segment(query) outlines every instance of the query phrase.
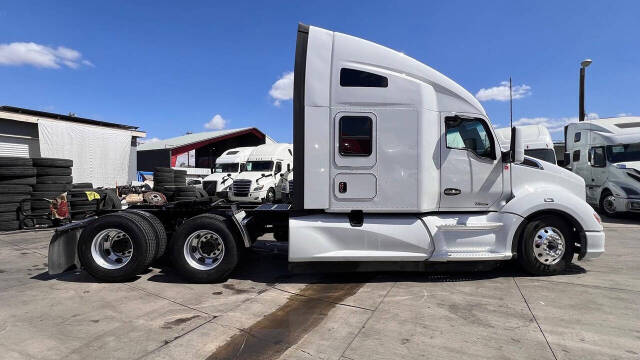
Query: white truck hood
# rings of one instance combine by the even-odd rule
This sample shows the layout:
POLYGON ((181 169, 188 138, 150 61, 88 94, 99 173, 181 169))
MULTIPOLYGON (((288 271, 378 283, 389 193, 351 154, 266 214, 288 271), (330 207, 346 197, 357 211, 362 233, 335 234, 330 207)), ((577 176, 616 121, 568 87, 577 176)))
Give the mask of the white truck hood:
POLYGON ((615 165, 619 168, 623 168, 632 169, 639 171, 640 171, 640 161, 632 161, 628 162, 622 162, 614 164, 615 165))

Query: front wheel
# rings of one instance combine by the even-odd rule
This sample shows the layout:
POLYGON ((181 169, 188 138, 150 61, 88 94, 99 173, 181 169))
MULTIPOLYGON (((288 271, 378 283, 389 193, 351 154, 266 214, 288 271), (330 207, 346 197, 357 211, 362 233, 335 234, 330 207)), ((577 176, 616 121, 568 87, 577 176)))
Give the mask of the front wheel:
POLYGON ((550 216, 546 216, 529 222, 526 226, 521 239, 518 259, 523 268, 528 272, 534 275, 553 275, 562 272, 572 260, 573 256, 573 246, 571 228, 563 219, 550 216))
POLYGON ((238 263, 238 249, 236 243, 223 218, 212 214, 204 214, 192 218, 184 222, 173 235, 171 242, 172 257, 176 270, 183 276, 193 282, 206 283, 224 281, 238 263))
POLYGON ((275 203, 275 189, 273 188, 269 188, 266 195, 264 199, 264 203, 275 203))
POLYGON ((599 203, 599 208, 600 212, 610 217, 614 217, 618 214, 617 210, 615 206, 615 198, 613 194, 609 190, 605 190, 602 194, 599 203))

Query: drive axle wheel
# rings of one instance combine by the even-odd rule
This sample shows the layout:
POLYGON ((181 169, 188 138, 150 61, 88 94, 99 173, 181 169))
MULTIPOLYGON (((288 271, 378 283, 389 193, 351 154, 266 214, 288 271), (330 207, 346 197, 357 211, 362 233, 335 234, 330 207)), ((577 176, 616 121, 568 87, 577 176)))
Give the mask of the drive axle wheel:
POLYGON ((203 214, 192 218, 184 222, 176 231, 171 240, 171 253, 175 268, 180 274, 191 281, 203 283, 224 281, 238 263, 238 249, 235 241, 223 218, 212 214, 203 214))
POLYGON ((83 268, 96 279, 103 281, 113 282, 130 280, 145 270, 154 257, 156 250, 156 245, 152 230, 149 225, 140 218, 131 214, 117 213, 103 216, 93 221, 82 231, 78 243, 78 255, 83 268))
POLYGON ((572 261, 573 255, 573 248, 571 227, 561 218, 546 216, 532 221, 526 225, 520 244, 518 255, 518 260, 526 271, 534 275, 551 275, 559 273, 572 261))

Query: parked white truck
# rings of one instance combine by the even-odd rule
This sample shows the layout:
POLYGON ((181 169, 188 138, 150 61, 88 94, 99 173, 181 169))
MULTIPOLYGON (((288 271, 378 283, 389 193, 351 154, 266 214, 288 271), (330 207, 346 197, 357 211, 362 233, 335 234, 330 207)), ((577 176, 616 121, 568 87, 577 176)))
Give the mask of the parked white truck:
POLYGON ((293 150, 291 144, 277 143, 272 144, 266 144, 255 147, 247 159, 246 165, 243 170, 234 180, 233 184, 228 190, 228 196, 229 200, 243 203, 272 203, 276 201, 276 186, 280 178, 280 174, 291 168, 293 160, 293 150))
POLYGON ((244 168, 247 160, 249 156, 256 147, 240 147, 227 150, 217 158, 213 172, 202 181, 202 188, 210 195, 222 198, 226 198, 228 194, 228 190, 236 177, 239 175, 244 168))
POLYGON ((582 177, 586 184, 586 200, 591 204, 598 207, 600 211, 610 216, 623 212, 640 212, 640 117, 617 117, 592 120, 569 124, 565 129, 565 141, 566 145, 565 162, 572 171, 582 177))
MULTIPOLYGON (((516 127, 510 152, 503 152, 483 107, 468 91, 433 69, 397 51, 355 37, 301 24, 298 29, 294 73, 293 123, 294 202, 291 207, 287 204, 263 204, 256 208, 224 207, 195 201, 183 206, 178 203, 160 207, 140 206, 137 213, 119 211, 58 229, 52 240, 48 261, 51 274, 61 271, 75 263, 100 280, 121 281, 142 273, 155 256, 163 255, 156 245, 166 232, 173 233, 167 248, 176 270, 192 282, 221 281, 237 266, 240 249, 251 246, 260 233, 289 231, 288 258, 292 267, 302 264, 348 265, 353 270, 384 265, 397 269, 414 267, 420 270, 443 262, 511 260, 515 257, 526 271, 540 276, 561 273, 577 253, 579 259, 596 257, 604 252, 605 236, 598 216, 585 201, 584 182, 580 177, 552 164, 524 156, 523 138, 516 127), (156 223, 154 230, 143 231, 142 225, 156 223)), ((263 179, 275 168, 260 165, 256 175, 263 179)), ((258 179, 252 176, 248 193, 258 179)))
MULTIPOLYGON (((524 126, 519 126, 518 128, 522 135, 523 141, 525 147, 524 150, 525 155, 554 164, 557 164, 557 161, 552 138, 550 133, 546 127, 541 125, 528 125, 524 126)), ((495 130, 503 151, 509 150, 511 138, 511 128, 501 128, 495 130)))

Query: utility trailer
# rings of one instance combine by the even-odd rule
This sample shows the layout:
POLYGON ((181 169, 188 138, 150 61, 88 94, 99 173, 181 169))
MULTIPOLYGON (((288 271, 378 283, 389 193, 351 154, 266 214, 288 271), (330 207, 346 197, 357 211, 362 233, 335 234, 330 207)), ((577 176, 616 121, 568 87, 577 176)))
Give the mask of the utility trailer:
POLYGON ((402 268, 404 264, 417 263, 427 267, 448 262, 504 261, 516 258, 527 272, 538 275, 557 274, 578 255, 578 259, 597 257, 604 252, 605 237, 599 217, 585 201, 585 180, 565 169, 524 155, 523 135, 518 128, 513 128, 509 150, 504 152, 483 107, 467 90, 437 71, 401 53, 356 37, 301 24, 298 29, 294 73, 293 126, 293 166, 295 170, 293 204, 264 204, 253 208, 224 203, 192 202, 171 204, 161 207, 136 207, 129 210, 102 214, 90 220, 58 228, 50 244, 49 259, 50 273, 58 273, 76 264, 103 281, 122 281, 140 274, 156 258, 167 253, 178 272, 193 282, 222 281, 237 265, 243 249, 249 247, 265 231, 288 235, 288 257, 290 264, 389 264, 402 268))

